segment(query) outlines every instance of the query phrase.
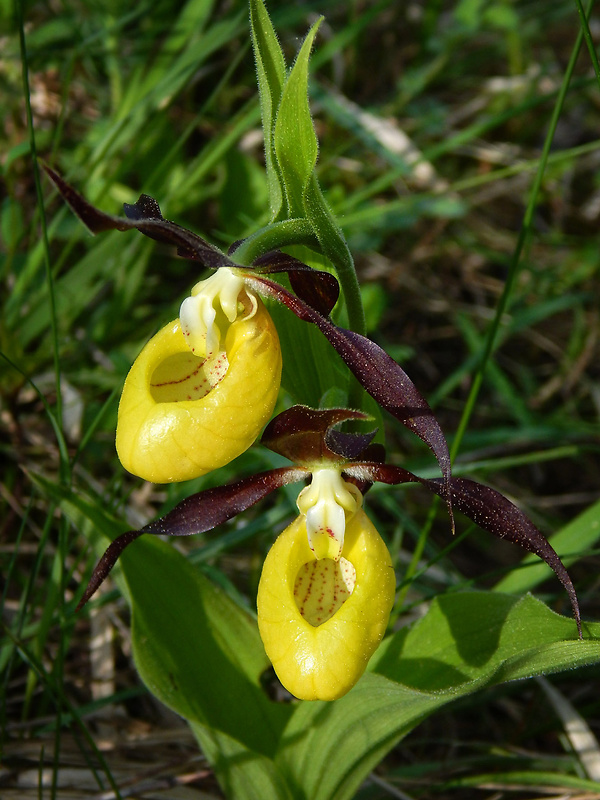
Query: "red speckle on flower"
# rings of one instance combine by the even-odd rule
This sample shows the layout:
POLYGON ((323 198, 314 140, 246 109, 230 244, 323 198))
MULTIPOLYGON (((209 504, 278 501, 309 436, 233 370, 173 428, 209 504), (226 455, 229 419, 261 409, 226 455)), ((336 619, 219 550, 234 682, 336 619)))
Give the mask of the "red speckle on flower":
POLYGON ((151 387, 158 387, 170 385, 175 385, 183 383, 195 377, 200 371, 203 367, 206 361, 202 361, 201 363, 197 365, 194 369, 182 377, 178 379, 172 379, 168 381, 159 382, 155 383, 151 383, 151 387))

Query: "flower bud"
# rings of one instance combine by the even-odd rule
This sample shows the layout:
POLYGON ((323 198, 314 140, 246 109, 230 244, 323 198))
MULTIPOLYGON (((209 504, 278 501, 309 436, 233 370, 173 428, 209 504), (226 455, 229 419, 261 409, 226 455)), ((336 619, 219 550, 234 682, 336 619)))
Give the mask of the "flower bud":
POLYGON ((238 315, 232 314, 229 301, 223 310, 218 304, 214 314, 206 313, 206 303, 202 310, 204 317, 189 334, 190 306, 185 311, 186 336, 179 319, 169 323, 148 342, 134 363, 125 382, 119 407, 116 442, 117 452, 123 466, 135 475, 157 483, 181 481, 197 477, 226 464, 245 451, 255 440, 272 413, 278 394, 281 375, 281 353, 276 329, 261 300, 241 287, 236 303, 238 315))
POLYGON ((309 545, 305 516, 301 515, 277 538, 264 563, 257 599, 259 628, 265 649, 282 684, 297 698, 311 700, 334 700, 348 692, 360 678, 385 632, 395 596, 395 577, 390 555, 383 541, 363 510, 359 509, 347 522, 342 553, 338 561, 328 558, 317 558, 309 545))

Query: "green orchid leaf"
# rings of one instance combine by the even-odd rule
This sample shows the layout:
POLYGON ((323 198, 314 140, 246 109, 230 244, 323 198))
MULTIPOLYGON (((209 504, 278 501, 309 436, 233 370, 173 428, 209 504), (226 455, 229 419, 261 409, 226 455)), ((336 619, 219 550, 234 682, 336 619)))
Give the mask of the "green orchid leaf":
MULTIPOLYGON (((292 712, 292 707, 272 702, 261 688, 260 676, 268 664, 253 616, 212 583, 180 553, 166 542, 149 536, 141 538, 123 553, 113 573, 129 602, 132 614, 132 646, 137 669, 148 689, 163 703, 191 723, 223 786, 236 785, 235 797, 284 800, 288 795, 272 761, 282 730, 292 712), (256 778, 256 786, 244 785, 243 772, 247 768, 256 778), (235 756, 231 761, 225 756, 228 752, 235 756)), ((56 485, 40 476, 32 476, 39 488, 55 501, 75 527, 91 539, 95 552, 102 553, 108 541, 125 529, 124 525, 73 490, 56 485)))
POLYGON ((454 700, 484 687, 516 679, 600 662, 600 623, 584 624, 585 641, 578 640, 576 626, 572 619, 559 616, 529 595, 521 599, 493 592, 471 592, 447 595, 434 600, 428 613, 413 628, 401 630, 384 641, 370 663, 371 671, 345 696, 334 703, 304 703, 299 706, 284 730, 276 761, 297 797, 315 800, 344 800, 352 797, 368 773, 400 739, 433 712, 454 700))
POLYGON ((307 35, 284 85, 280 103, 276 116, 274 132, 274 148, 282 178, 290 217, 304 217, 304 191, 310 180, 316 163, 318 152, 318 143, 311 116, 308 98, 308 70, 310 54, 315 36, 322 21, 321 17, 312 27, 307 35))
POLYGON ((277 218, 282 208, 284 194, 273 142, 273 135, 276 111, 279 105, 286 75, 286 65, 277 36, 262 0, 250 0, 250 18, 252 42, 255 56, 265 150, 265 160, 269 192, 269 202, 273 221, 277 218))
POLYGON ((283 735, 282 746, 275 761, 285 775, 295 797, 304 800, 343 800, 354 797, 357 789, 368 774, 400 739, 444 702, 439 695, 418 693, 377 675, 366 674, 346 696, 332 703, 307 701, 298 706, 283 735))
POLYGON ((585 640, 578 640, 577 626, 572 618, 559 616, 538 600, 529 595, 522 598, 494 592, 464 592, 439 597, 434 600, 427 615, 409 631, 403 630, 386 639, 375 656, 372 665, 373 671, 418 690, 452 690, 462 694, 467 686, 474 681, 478 686, 532 675, 536 673, 529 663, 541 664, 540 654, 547 654, 542 670, 549 672, 575 666, 581 657, 590 652, 600 659, 600 640, 589 639, 600 636, 600 623, 583 624, 585 640))
MULTIPOLYGON (((190 726, 203 752, 210 763, 226 765, 226 769, 218 770, 221 786, 226 797, 244 800, 294 800, 295 797, 283 775, 271 759, 246 747, 237 739, 233 738, 222 732, 192 721, 190 726)), ((252 726, 259 723, 249 719, 249 724, 254 731, 252 726)))
POLYGON ((250 751, 269 757, 274 753, 282 725, 291 712, 288 708, 271 702, 260 687, 260 676, 268 664, 254 618, 204 576, 170 545, 154 537, 138 541, 122 555, 121 566, 132 596, 132 638, 135 661, 141 677, 155 696, 183 717, 222 732, 250 751))
POLYGON ((205 577, 172 547, 160 540, 148 537, 140 540, 123 554, 121 566, 132 596, 132 641, 134 658, 139 675, 154 696, 190 723, 227 796, 248 800, 287 800, 289 796, 282 778, 272 760, 283 727, 293 710, 289 706, 273 703, 262 690, 259 679, 268 664, 254 618, 205 577))
MULTIPOLYGON (((147 687, 163 702, 189 721, 229 797, 322 800, 351 798, 363 779, 399 739, 430 714, 459 697, 502 682, 600 662, 600 623, 584 623, 584 641, 578 640, 575 621, 556 614, 531 596, 520 598, 495 592, 456 593, 436 598, 423 620, 386 638, 370 662, 370 671, 346 696, 333 703, 275 704, 264 694, 259 677, 268 664, 253 617, 207 579, 178 552, 160 539, 142 537, 123 553, 119 568, 131 600, 133 649, 137 667, 147 687)), ((101 550, 122 525, 75 492, 35 476, 36 484, 57 502, 72 522, 94 540, 94 547, 101 550)))

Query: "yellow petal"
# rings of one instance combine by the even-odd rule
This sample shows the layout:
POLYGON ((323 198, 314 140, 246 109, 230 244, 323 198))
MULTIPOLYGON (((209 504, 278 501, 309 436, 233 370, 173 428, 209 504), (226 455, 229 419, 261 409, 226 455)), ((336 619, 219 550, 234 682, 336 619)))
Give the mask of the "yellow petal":
MULTIPOLYGON (((279 536, 265 560, 257 597, 259 631, 267 654, 282 684, 297 698, 311 700, 334 700, 348 692, 361 676, 385 632, 395 593, 395 576, 389 552, 375 528, 361 509, 349 520, 346 529, 341 565, 329 559, 317 561, 308 544, 305 518, 301 515, 279 536), (318 625, 313 610, 302 608, 307 618, 299 612, 306 597, 306 577, 319 568, 325 561, 341 572, 334 577, 338 585, 345 584, 351 591, 343 589, 335 601, 337 610, 326 608, 323 622, 318 625), (353 574, 346 562, 354 568, 355 582, 352 589, 353 574)), ((326 605, 331 603, 332 595, 325 597, 326 605)))
POLYGON ((276 330, 262 302, 257 299, 256 313, 241 316, 228 326, 224 353, 207 362, 190 352, 178 320, 169 323, 150 340, 133 364, 125 383, 119 407, 116 442, 117 452, 124 467, 135 475, 157 483, 181 481, 197 477, 226 464, 246 450, 255 440, 271 415, 278 395, 281 373, 281 354, 276 330))

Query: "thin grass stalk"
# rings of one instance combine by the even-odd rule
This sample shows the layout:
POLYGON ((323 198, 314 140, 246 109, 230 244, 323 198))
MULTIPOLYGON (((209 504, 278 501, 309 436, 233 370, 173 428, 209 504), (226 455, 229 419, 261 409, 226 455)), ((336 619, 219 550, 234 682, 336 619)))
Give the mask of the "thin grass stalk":
MULTIPOLYGON (((56 579, 58 583, 57 599, 58 603, 58 618, 60 634, 58 638, 56 658, 53 666, 53 670, 57 683, 60 687, 64 686, 66 645, 65 638, 65 568, 67 553, 67 546, 69 523, 64 516, 60 518, 57 554, 55 558, 56 572, 56 579)), ((64 706, 64 692, 60 691, 56 708, 56 714, 54 740, 53 778, 52 785, 53 797, 56 796, 58 775, 60 764, 61 740, 63 728, 64 706)))
MULTIPOLYGON (((13 572, 15 571, 21 543, 26 525, 26 521, 33 506, 33 498, 30 498, 27 510, 24 514, 19 529, 6 573, 1 602, 1 608, 2 618, 5 619, 4 613, 7 599, 9 586, 13 578, 13 572)), ((12 672, 12 668, 16 652, 15 648, 11 648, 10 652, 5 659, 4 668, 4 673, 0 693, 4 698, 8 698, 8 689, 12 672)), ((6 726, 8 722, 7 711, 7 703, 0 704, 0 742, 4 741, 6 737, 6 726)), ((18 622, 18 626, 19 634, 22 627, 22 607, 21 612, 21 618, 18 622)))
MULTIPOLYGON (((50 259, 50 253, 46 217, 38 163, 35 133, 31 103, 31 97, 29 79, 28 60, 24 24, 23 5, 22 0, 18 0, 16 6, 20 48, 24 97, 35 187, 41 228, 44 254, 46 280, 48 292, 48 300, 50 308, 51 328, 56 396, 56 423, 62 435, 62 400, 60 358, 58 337, 55 294, 50 259)), ((69 466, 61 450, 60 469, 62 482, 68 483, 69 477, 69 466)))
POLYGON ((403 582, 397 592, 396 599, 391 616, 394 620, 399 615, 403 608, 407 593, 413 580, 417 575, 419 571, 419 564, 421 560, 430 531, 436 516, 439 502, 439 498, 435 497, 433 502, 431 503, 425 523, 421 528, 407 568, 404 577, 403 582))
POLYGON ((581 0, 575 0, 575 2, 579 16, 582 30, 593 66, 597 81, 600 87, 600 66, 589 27, 588 18, 592 9, 594 0, 590 0, 587 12, 584 9, 581 0))
MULTIPOLYGON (((7 628, 6 634, 28 667, 36 673, 39 679, 47 689, 57 708, 62 704, 62 706, 81 731, 86 742, 94 754, 100 767, 105 775, 109 784, 115 795, 116 800, 122 800, 122 796, 112 774, 109 766, 79 714, 77 708, 71 703, 60 685, 56 683, 38 658, 30 653, 23 642, 7 628)), ((105 789, 98 780, 100 790, 105 789)), ((41 789, 42 784, 40 779, 39 789, 41 789)), ((93 775, 97 776, 96 770, 93 775)))
POLYGON ((87 445, 92 438, 107 411, 113 404, 120 394, 120 387, 115 387, 104 402, 98 412, 87 426, 79 443, 76 451, 71 461, 71 466, 73 467, 81 455, 87 445))
MULTIPOLYGON (((459 450, 482 384, 486 368, 495 349, 502 318, 507 309, 519 270, 523 250, 531 234, 533 216, 556 129, 562 110, 571 79, 584 37, 583 29, 580 27, 565 73, 554 108, 544 143, 539 165, 532 188, 503 291, 498 303, 495 315, 487 334, 480 363, 475 373, 468 397, 450 450, 451 458, 455 458, 459 450)), ((589 0, 588 13, 594 1, 589 0)))
MULTIPOLYGON (((451 460, 455 459, 472 413, 482 384, 485 371, 495 347, 502 318, 507 308, 519 269, 522 252, 531 231, 533 215, 554 136, 583 39, 583 30, 580 28, 556 101, 532 189, 502 295, 497 306, 495 315, 487 335, 481 360, 473 379, 470 391, 450 450, 451 460)), ((404 586, 399 589, 393 614, 399 613, 405 599, 409 586, 409 579, 415 575, 430 531, 437 513, 440 498, 436 497, 430 508, 427 518, 421 530, 406 573, 404 586)), ((593 4, 591 0, 588 12, 593 4)))

